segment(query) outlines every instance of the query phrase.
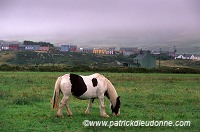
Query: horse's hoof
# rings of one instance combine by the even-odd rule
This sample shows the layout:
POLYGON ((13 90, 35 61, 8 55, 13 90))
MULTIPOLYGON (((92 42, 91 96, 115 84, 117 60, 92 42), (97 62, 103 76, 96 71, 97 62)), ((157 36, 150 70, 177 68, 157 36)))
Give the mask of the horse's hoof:
POLYGON ((88 115, 90 113, 87 111, 85 111, 85 114, 88 115))
POLYGON ((108 118, 109 118, 109 115, 105 114, 104 113, 103 117, 108 118))
POLYGON ((69 116, 68 114, 68 117, 72 117, 71 113, 69 116))
POLYGON ((64 116, 62 115, 57 115, 59 114, 55 115, 60 118, 64 118, 64 116))

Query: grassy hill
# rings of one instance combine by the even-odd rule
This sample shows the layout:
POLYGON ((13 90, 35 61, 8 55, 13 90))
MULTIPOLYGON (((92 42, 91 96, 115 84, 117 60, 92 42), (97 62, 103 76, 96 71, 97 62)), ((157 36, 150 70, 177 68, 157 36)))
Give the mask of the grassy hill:
MULTIPOLYGON (((178 67, 193 68, 200 68, 200 61, 194 60, 162 60, 161 62, 161 66, 170 67, 178 67)), ((157 60, 156 64, 159 65, 159 61, 157 60)))
POLYGON ((11 59, 14 59, 16 56, 17 55, 13 52, 8 52, 10 53, 6 52, 0 52, 0 65, 5 63, 11 59))
MULTIPOLYGON (((118 62, 122 63, 126 63, 130 64, 133 63, 133 58, 136 56, 132 56, 112 55, 99 55, 91 53, 64 52, 64 53, 59 52, 55 53, 39 53, 28 51, 23 51, 21 52, 0 52, 0 65, 4 64, 21 65, 57 65, 78 66, 82 65, 89 66, 119 66, 118 62)), ((188 60, 161 60, 161 66, 170 67, 177 67, 196 68, 200 68, 200 61, 188 60)), ((159 63, 157 60, 157 65, 158 67, 159 63)))
POLYGON ((7 55, 7 59, 3 59, 1 56, 2 60, 1 63, 4 64, 4 63, 8 64, 23 65, 64 65, 75 66, 79 65, 96 66, 94 65, 103 66, 110 66, 108 65, 116 66, 118 65, 117 62, 121 62, 121 63, 125 62, 129 62, 130 64, 133 60, 133 56, 125 57, 121 55, 99 55, 91 53, 64 52, 63 53, 59 52, 55 53, 39 53, 28 51, 21 51, 23 52, 18 52, 6 53, 7 55))

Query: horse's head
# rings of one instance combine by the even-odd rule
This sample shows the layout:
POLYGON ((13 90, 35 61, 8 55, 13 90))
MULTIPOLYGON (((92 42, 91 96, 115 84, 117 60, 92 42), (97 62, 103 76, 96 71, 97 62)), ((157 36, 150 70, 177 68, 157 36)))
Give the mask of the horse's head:
POLYGON ((119 100, 120 96, 118 96, 116 100, 116 105, 114 107, 111 103, 111 108, 113 116, 119 116, 120 114, 120 98, 119 100))

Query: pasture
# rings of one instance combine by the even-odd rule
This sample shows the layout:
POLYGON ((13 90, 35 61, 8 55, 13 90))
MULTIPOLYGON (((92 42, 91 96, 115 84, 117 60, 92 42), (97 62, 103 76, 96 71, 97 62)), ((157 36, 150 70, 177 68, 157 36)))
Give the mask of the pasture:
MULTIPOLYGON (((101 73, 113 83, 121 100, 121 114, 118 118, 111 115, 110 105, 107 97, 105 100, 106 113, 110 115, 110 118, 104 118, 100 116, 99 107, 99 100, 95 99, 89 115, 84 114, 88 104, 88 100, 85 101, 77 99, 71 96, 70 101, 70 107, 73 113, 73 117, 69 117, 68 118, 65 107, 63 113, 65 118, 59 118, 55 116, 57 111, 51 109, 50 99, 52 98, 54 86, 57 77, 66 74, 61 72, 0 72, 0 127, 0 131, 62 131, 60 132, 69 131, 200 131, 200 74, 156 74, 122 73, 101 73), (153 120, 174 121, 191 121, 191 126, 173 126, 169 127, 141 126, 139 127, 135 126, 124 126, 112 127, 110 128, 101 126, 91 127, 86 127, 81 123, 85 120, 100 121, 138 120, 149 121, 153 120)), ((92 73, 82 73, 77 74, 88 75, 92 73)))

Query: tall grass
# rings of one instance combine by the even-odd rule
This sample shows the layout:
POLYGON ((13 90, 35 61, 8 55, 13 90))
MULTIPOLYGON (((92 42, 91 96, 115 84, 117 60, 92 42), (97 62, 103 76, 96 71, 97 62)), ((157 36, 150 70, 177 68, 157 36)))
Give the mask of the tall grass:
MULTIPOLYGON (((56 118, 56 111, 51 109, 50 100, 53 94, 54 84, 57 77, 62 75, 65 73, 59 72, 0 72, 0 113, 1 111, 0 119, 0 131, 163 131, 199 131, 200 113, 200 74, 167 74, 123 73, 101 73, 111 80, 121 98, 121 113, 120 117, 112 117, 108 99, 105 99, 106 111, 111 117, 107 119, 101 117, 99 109, 99 101, 96 99, 89 115, 85 115, 84 112, 87 106, 88 101, 79 100, 73 97, 70 100, 70 106, 73 113, 73 117, 68 117, 64 108, 64 118, 56 118), (191 126, 183 127, 127 127, 123 126, 117 127, 83 127, 82 122, 87 119, 96 121, 101 120, 105 121, 118 120, 142 120, 146 121, 153 120, 162 120, 183 121, 187 120, 191 121, 191 126)), ((85 72, 76 74, 88 75, 91 73, 83 73, 85 72)))

